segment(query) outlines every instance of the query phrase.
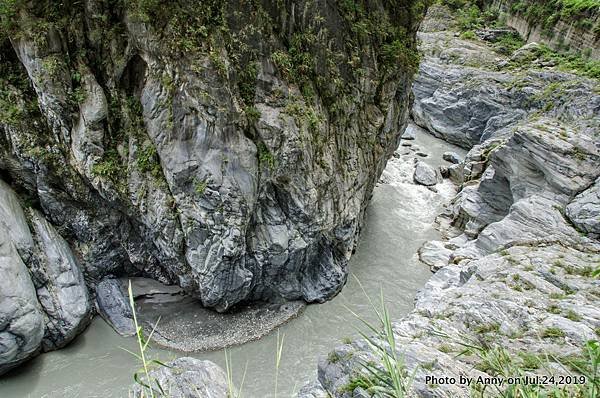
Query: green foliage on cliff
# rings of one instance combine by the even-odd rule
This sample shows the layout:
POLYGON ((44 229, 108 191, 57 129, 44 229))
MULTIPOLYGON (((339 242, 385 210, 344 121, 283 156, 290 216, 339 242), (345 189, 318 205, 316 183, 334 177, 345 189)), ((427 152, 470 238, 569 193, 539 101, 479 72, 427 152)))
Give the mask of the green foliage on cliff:
POLYGON ((425 0, 417 0, 410 2, 407 8, 409 12, 403 17, 407 20, 392 20, 378 10, 370 9, 368 2, 363 0, 338 0, 338 5, 342 14, 346 20, 350 22, 352 31, 357 35, 359 40, 369 39, 373 42, 378 53, 378 58, 382 67, 386 70, 400 67, 416 73, 419 63, 419 57, 414 39, 407 29, 412 22, 420 20, 422 14, 431 1, 425 0))
POLYGON ((0 50, 2 53, 0 65, 0 123, 13 126, 17 126, 26 121, 30 121, 39 116, 39 110, 37 101, 37 97, 30 84, 26 71, 11 51, 10 44, 6 41, 3 43, 0 39, 0 50))
POLYGON ((593 27, 592 17, 600 13, 600 0, 555 0, 551 1, 541 0, 518 0, 511 3, 511 11, 524 17, 531 23, 538 24, 542 26, 550 36, 550 29, 561 19, 565 21, 574 23, 576 26, 585 29, 589 29, 593 27))

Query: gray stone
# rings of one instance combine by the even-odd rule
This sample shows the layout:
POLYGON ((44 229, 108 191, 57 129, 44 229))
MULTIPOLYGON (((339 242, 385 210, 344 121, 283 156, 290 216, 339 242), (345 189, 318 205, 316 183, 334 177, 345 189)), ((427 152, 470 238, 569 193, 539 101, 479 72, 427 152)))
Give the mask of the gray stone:
POLYGON ((419 161, 416 165, 413 177, 414 181, 419 184, 427 186, 431 186, 435 185, 439 182, 440 178, 437 171, 426 163, 419 161))
MULTIPOLYGON (((15 53, 35 91, 42 115, 17 126, 2 127, 0 167, 38 202, 44 216, 66 238, 94 291, 96 283, 111 275, 144 275, 170 285, 178 285, 204 305, 224 312, 241 302, 260 300, 323 302, 337 295, 347 280, 349 259, 356 245, 367 203, 388 159, 393 155, 408 119, 413 71, 397 64, 392 75, 378 66, 378 47, 355 66, 364 69, 372 84, 346 69, 348 59, 329 63, 336 78, 314 79, 302 87, 316 93, 318 106, 305 99, 289 72, 273 61, 275 52, 286 46, 288 33, 265 26, 250 41, 244 28, 255 13, 266 13, 265 25, 279 26, 282 15, 292 16, 291 25, 297 25, 295 3, 247 4, 252 10, 240 12, 238 3, 225 2, 226 24, 243 51, 259 54, 248 76, 237 69, 239 55, 220 45, 208 54, 203 48, 182 50, 163 38, 162 32, 118 5, 108 23, 120 26, 120 40, 99 40, 109 28, 96 17, 106 11, 95 1, 81 7, 64 9, 84 22, 67 31, 53 26, 34 39, 26 34, 16 34, 11 42, 15 53), (112 54, 94 67, 67 63, 67 49, 88 54, 112 54)), ((357 34, 341 23, 336 5, 325 12, 309 7, 301 20, 322 20, 325 47, 310 46, 315 59, 328 59, 333 53, 346 54, 347 39, 357 34)), ((377 0, 372 4, 395 25, 402 23, 393 5, 377 0)), ((415 37, 419 16, 415 14, 405 29, 408 37, 415 37)), ((23 27, 36 18, 25 10, 19 14, 23 27)), ((16 87, 16 97, 30 98, 16 87)))
MULTIPOLYGON (((147 385, 151 385, 156 391, 160 391, 156 385, 158 384, 166 396, 173 398, 195 398, 199 397, 214 398, 227 398, 231 396, 228 389, 227 375, 221 368, 212 362, 188 357, 183 357, 167 363, 165 367, 160 367, 150 372, 150 381, 143 379, 147 385)), ((150 393, 149 389, 137 384, 131 387, 131 396, 135 398, 147 397, 150 393)))
POLYGON ((329 395, 325 389, 317 382, 312 383, 308 384, 301 388, 297 394, 297 398, 329 398, 329 395))
POLYGON ((111 327, 121 335, 126 336, 133 336, 136 332, 133 320, 133 316, 127 295, 123 289, 120 280, 113 278, 105 278, 97 285, 96 292, 96 304, 98 312, 111 327))
POLYGON ((36 244, 36 257, 30 266, 30 270, 36 289, 37 297, 46 315, 46 328, 42 346, 44 351, 54 350, 65 346, 87 327, 91 319, 92 309, 86 285, 78 263, 66 241, 60 236, 52 225, 36 211, 31 211, 31 222, 33 227, 36 244))
POLYGON ((443 159, 449 162, 454 164, 458 164, 462 161, 459 155, 454 152, 445 152, 443 155, 443 159))
POLYGON ((575 197, 576 198, 566 206, 566 214, 574 225, 586 233, 595 235, 596 236, 600 235, 600 178, 595 181, 593 185, 575 197))
POLYGON ((451 255, 453 251, 445 247, 444 242, 436 241, 429 241, 424 244, 418 251, 419 257, 420 260, 431 268, 432 271, 435 272, 448 264, 451 255))
POLYGON ((0 180, 0 374, 4 373, 35 355, 39 352, 44 334, 44 315, 38 301, 35 288, 31 280, 28 269, 19 253, 17 248, 30 251, 33 245, 33 239, 29 230, 25 216, 14 191, 4 182, 0 180))
MULTIPOLYGON (((437 136, 464 148, 470 148, 492 138, 510 135, 513 127, 531 115, 545 115, 573 125, 578 129, 590 132, 600 127, 597 115, 600 110, 600 96, 592 90, 595 83, 591 80, 556 71, 525 70, 520 74, 500 64, 509 65, 509 59, 498 54, 484 44, 455 38, 448 32, 443 31, 432 33, 420 33, 421 50, 426 56, 421 64, 413 88, 415 100, 411 115, 417 124, 427 129, 437 136)), ((538 51, 538 45, 530 43, 513 54, 514 62, 529 58, 538 51)))
MULTIPOLYGON (((598 252, 568 248, 559 244, 534 246, 528 245, 510 247, 505 253, 489 255, 478 260, 446 267, 436 273, 416 297, 415 310, 393 325, 398 354, 403 357, 408 373, 414 372, 413 397, 470 397, 469 389, 465 386, 446 384, 431 388, 425 378, 433 373, 457 378, 461 375, 471 377, 489 377, 476 369, 477 359, 458 354, 464 350, 464 344, 482 344, 480 339, 493 339, 494 347, 502 348, 510 357, 516 357, 524 352, 534 355, 540 352, 549 353, 557 357, 580 351, 580 347, 588 340, 594 338, 594 326, 600 313, 594 311, 594 316, 575 321, 565 316, 567 308, 574 308, 581 312, 593 305, 594 298, 585 293, 598 283, 593 279, 578 273, 600 258, 598 252), (563 290, 545 280, 542 274, 552 269, 555 276, 566 281, 573 293, 558 302, 562 310, 558 315, 548 311, 548 307, 557 302, 551 298, 555 295, 565 294, 563 290), (540 338, 549 327, 562 329, 566 337, 540 338)), ((336 347, 328 357, 319 362, 319 382, 332 397, 344 397, 344 387, 351 378, 363 371, 361 361, 380 361, 368 344, 359 341, 336 347)), ((557 368, 556 374, 565 374, 568 370, 557 368)), ((535 374, 544 374, 545 370, 531 370, 535 374)))
POLYGON ((519 36, 516 30, 512 28, 487 28, 483 29, 479 29, 474 32, 481 40, 492 42, 496 42, 507 36, 510 37, 519 37, 519 36))
POLYGON ((414 124, 409 124, 405 130, 401 137, 401 139, 406 140, 415 140, 417 132, 417 128, 414 124))

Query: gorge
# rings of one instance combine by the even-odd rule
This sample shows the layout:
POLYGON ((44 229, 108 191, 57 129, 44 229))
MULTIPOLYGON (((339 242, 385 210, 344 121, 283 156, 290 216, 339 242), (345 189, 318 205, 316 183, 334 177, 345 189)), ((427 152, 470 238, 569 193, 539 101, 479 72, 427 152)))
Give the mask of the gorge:
MULTIPOLYGON (((378 296, 380 285, 394 321, 388 335, 402 361, 402 378, 411 379, 406 396, 474 396, 462 385, 432 385, 428 376, 512 376, 516 374, 583 374, 585 369, 571 366, 597 347, 599 333, 600 195, 600 97, 597 35, 588 54, 564 55, 539 42, 526 43, 510 25, 517 17, 535 26, 530 9, 536 2, 403 1, 284 1, 184 2, 87 0, 83 2, 2 3, 2 80, 0 134, 0 248, 0 374, 0 396, 126 396, 133 371, 119 345, 134 350, 135 339, 120 337, 93 314, 99 313, 123 336, 135 334, 125 284, 135 280, 136 306, 148 335, 160 313, 154 344, 180 351, 216 350, 233 345, 235 383, 247 397, 296 396, 301 398, 377 396, 378 382, 366 364, 381 364, 387 355, 355 331, 363 319, 379 324, 367 296, 378 296), (280 342, 278 328, 286 343, 279 387, 273 387, 268 369, 280 342), (505 368, 494 367, 492 356, 505 358, 505 368)), ((186 354, 170 368, 159 367, 152 376, 172 389, 169 396, 228 396, 228 375, 205 358, 229 370, 222 351, 186 354)), ((596 21, 600 6, 572 12, 565 1, 560 19, 577 18, 577 29, 595 31, 580 21, 596 21)), ((163 360, 184 355, 156 347, 152 352, 163 360)), ((140 384, 132 394, 143 396, 140 384)))

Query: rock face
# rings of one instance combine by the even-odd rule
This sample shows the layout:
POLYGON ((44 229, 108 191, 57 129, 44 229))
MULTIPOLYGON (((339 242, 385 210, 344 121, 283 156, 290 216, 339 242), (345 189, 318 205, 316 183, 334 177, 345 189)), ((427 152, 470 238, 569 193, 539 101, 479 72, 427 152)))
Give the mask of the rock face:
POLYGON ((566 214, 576 227, 577 226, 581 230, 596 237, 600 236, 600 179, 597 179, 592 186, 581 193, 572 201, 566 206, 566 214))
POLYGON ((0 268, 2 272, 1 284, 0 309, 0 375, 40 352, 60 348, 70 341, 87 326, 91 318, 91 308, 86 287, 78 264, 67 244, 50 224, 38 213, 32 210, 27 216, 23 210, 15 193, 7 184, 0 180, 0 231, 1 253, 0 268))
POLYGON ((98 313, 102 316, 104 320, 112 326, 115 331, 124 336, 134 336, 136 332, 129 299, 123 290, 121 282, 114 278, 105 278, 96 286, 96 301, 98 313))
MULTIPOLYGON (((150 372, 151 381, 146 384, 156 386, 157 382, 164 393, 159 393, 160 396, 166 396, 174 398, 194 398, 198 397, 225 398, 231 396, 228 389, 227 376, 223 370, 215 364, 209 361, 204 361, 188 357, 182 357, 168 363, 166 367, 161 367, 150 372)), ((139 398, 148 396, 149 391, 141 386, 136 384, 132 388, 132 397, 139 398)), ((158 388, 154 387, 158 393, 158 388)))
MULTIPOLYGON (((87 318, 87 298, 73 259, 81 262, 83 274, 92 292, 104 278, 123 275, 148 277, 181 287, 204 305, 224 312, 240 302, 301 300, 321 303, 338 293, 347 279, 347 262, 355 246, 368 199, 407 122, 411 97, 410 86, 418 62, 415 33, 423 12, 417 0, 401 8, 384 1, 370 0, 355 4, 264 1, 260 2, 127 2, 117 6, 105 0, 81 2, 16 2, 7 6, 6 30, 0 37, 3 52, 0 127, 0 172, 32 210, 36 249, 50 254, 29 264, 40 303, 48 318, 44 348, 57 348, 81 329, 76 320, 87 318), (368 35, 356 31, 355 26, 370 26, 368 35), (58 277, 57 292, 47 288, 58 277), (67 255, 67 242, 74 252, 67 255)), ((110 282, 100 289, 99 306, 105 312, 114 311, 127 331, 122 298, 107 303, 110 282)))
POLYGON ((427 129, 433 134, 449 142, 468 149, 491 138, 509 135, 512 127, 529 118, 544 114, 590 134, 598 124, 587 125, 598 113, 600 99, 594 93, 594 81, 579 78, 574 80, 571 74, 548 69, 536 70, 530 67, 535 57, 523 62, 519 50, 509 57, 496 53, 484 43, 459 39, 443 30, 437 31, 418 32, 421 40, 421 50, 425 55, 414 83, 415 102, 411 113, 417 124, 427 129))
MULTIPOLYGON (((598 297, 598 280, 592 276, 600 260, 600 243, 597 238, 598 204, 600 101, 595 81, 547 68, 524 70, 499 67, 492 61, 492 52, 484 43, 458 40, 452 31, 431 31, 449 24, 426 20, 427 33, 422 33, 425 58, 414 88, 416 100, 413 112, 416 122, 430 129, 433 134, 470 149, 464 160, 447 171, 460 185, 460 191, 438 219, 444 241, 427 242, 419 251, 420 258, 436 273, 417 295, 414 311, 393 324, 393 335, 399 356, 403 357, 408 375, 416 373, 410 396, 429 397, 469 397, 471 389, 466 385, 434 383, 426 376, 475 377, 499 374, 507 377, 518 371, 534 374, 550 368, 557 374, 565 373, 566 358, 583 355, 586 342, 597 338, 600 314, 595 307, 598 297), (490 360, 495 355, 502 355, 511 371, 496 368, 490 360), (479 347, 467 355, 458 355, 466 346, 479 347)), ((319 362, 318 377, 320 387, 333 397, 373 397, 375 391, 358 387, 370 377, 362 363, 381 363, 382 359, 365 340, 339 346, 319 362)), ((436 7, 430 11, 439 17, 447 14, 436 7)))
POLYGON ((63 347, 85 328, 91 319, 91 306, 87 288, 79 265, 66 241, 61 237, 51 224, 36 211, 32 211, 31 218, 36 244, 36 259, 31 262, 30 273, 36 287, 37 297, 46 315, 46 329, 42 348, 47 351, 63 347))
POLYGON ((44 317, 36 296, 36 292, 27 268, 20 255, 17 248, 24 252, 33 247, 33 240, 30 233, 25 216, 14 193, 4 182, 0 181, 0 268, 1 272, 0 285, 2 294, 0 296, 0 374, 16 366, 39 352, 44 332, 44 317))

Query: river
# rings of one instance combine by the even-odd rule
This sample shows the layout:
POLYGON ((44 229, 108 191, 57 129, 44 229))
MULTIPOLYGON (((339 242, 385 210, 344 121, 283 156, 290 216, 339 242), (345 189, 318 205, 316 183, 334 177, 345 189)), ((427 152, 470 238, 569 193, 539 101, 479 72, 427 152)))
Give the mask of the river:
MULTIPOLYGON (((425 241, 439 238, 432 221, 441 210, 441 204, 453 194, 453 186, 447 181, 437 185, 438 193, 411 183, 406 161, 393 158, 388 164, 384 177, 387 182, 376 187, 366 215, 366 220, 358 248, 350 263, 351 275, 342 293, 329 302, 319 305, 309 305, 301 315, 280 328, 284 349, 278 377, 279 397, 289 397, 308 381, 316 379, 317 361, 345 338, 356 338, 362 323, 350 313, 350 309, 367 320, 374 321, 374 312, 357 281, 361 282, 368 294, 377 300, 381 289, 392 317, 398 319, 411 310, 415 294, 431 275, 427 267, 418 261, 417 250, 425 241)), ((127 397, 134 373, 138 367, 134 358, 122 349, 136 350, 135 339, 120 337, 98 316, 86 331, 66 348, 42 355, 0 379, 0 398, 42 397, 47 398, 96 397, 100 398, 127 397)), ((242 394, 246 398, 274 397, 276 332, 262 339, 229 349, 233 364, 233 376, 239 387, 246 368, 242 394)), ((464 151, 420 131, 413 144, 429 155, 422 160, 435 167, 447 163, 442 160, 442 153, 451 150, 464 156, 464 151)), ((222 350, 208 353, 186 354, 198 358, 211 360, 224 367, 225 355, 222 350)), ((149 356, 166 361, 184 354, 153 348, 149 356)), ((408 147, 400 147, 399 152, 408 151, 408 147)))

